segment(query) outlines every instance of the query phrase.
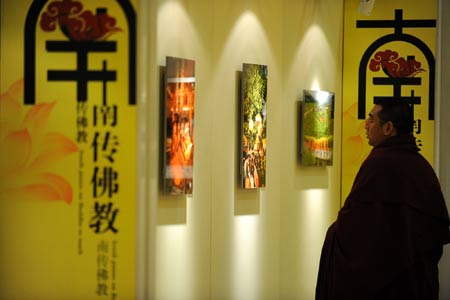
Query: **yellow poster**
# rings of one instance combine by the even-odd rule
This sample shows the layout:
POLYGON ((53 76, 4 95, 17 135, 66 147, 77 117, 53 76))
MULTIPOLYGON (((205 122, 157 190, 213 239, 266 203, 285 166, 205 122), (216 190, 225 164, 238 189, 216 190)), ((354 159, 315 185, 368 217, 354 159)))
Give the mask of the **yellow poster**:
POLYGON ((393 101, 404 101, 413 105, 415 119, 414 134, 422 155, 433 165, 434 161, 434 139, 435 67, 436 24, 436 1, 404 0, 351 1, 345 0, 344 33, 344 50, 342 138, 342 204, 350 191, 352 183, 361 164, 372 149, 367 142, 364 124, 369 112, 378 99, 387 98, 393 101))
POLYGON ((135 286, 136 128, 136 1, 89 0, 1 0, 0 101, 0 299, 46 299, 135 299, 135 286))

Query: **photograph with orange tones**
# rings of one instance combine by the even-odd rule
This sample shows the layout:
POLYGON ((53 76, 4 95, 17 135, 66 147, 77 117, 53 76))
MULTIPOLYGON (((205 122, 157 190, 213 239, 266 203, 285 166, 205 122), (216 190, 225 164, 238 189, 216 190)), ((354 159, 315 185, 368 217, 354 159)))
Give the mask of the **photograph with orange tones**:
POLYGON ((267 66, 254 64, 243 64, 243 69, 241 83, 241 95, 242 107, 241 118, 242 122, 241 133, 242 140, 241 145, 241 184, 244 189, 262 188, 266 186, 266 138, 267 116, 266 110, 267 96, 267 66))
POLYGON ((320 91, 304 90, 304 99, 302 104, 301 125, 302 134, 301 153, 301 162, 302 166, 321 166, 332 165, 333 161, 333 145, 334 111, 334 93, 320 91))
POLYGON ((165 121, 164 139, 165 143, 164 158, 165 165, 163 170, 164 174, 163 184, 164 188, 164 193, 169 195, 192 194, 193 190, 193 169, 194 147, 194 116, 195 82, 195 61, 186 59, 171 57, 166 57, 165 102, 165 121))

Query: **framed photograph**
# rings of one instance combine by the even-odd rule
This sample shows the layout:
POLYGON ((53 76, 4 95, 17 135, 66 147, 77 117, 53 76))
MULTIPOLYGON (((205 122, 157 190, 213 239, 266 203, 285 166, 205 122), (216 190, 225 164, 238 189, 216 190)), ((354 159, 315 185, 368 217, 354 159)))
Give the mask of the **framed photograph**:
POLYGON ((334 110, 334 92, 304 90, 303 94, 304 98, 301 107, 301 153, 300 157, 302 166, 321 166, 332 165, 333 161, 333 150, 334 110))
POLYGON ((241 155, 240 164, 240 179, 242 188, 247 189, 261 188, 266 186, 266 144, 267 110, 267 77, 268 73, 267 66, 254 64, 243 64, 243 69, 241 81, 241 136, 240 151, 241 155))
POLYGON ((163 183, 164 193, 169 195, 192 194, 193 190, 193 169, 194 147, 194 114, 195 92, 195 61, 180 58, 170 57, 166 57, 165 87, 164 108, 165 119, 164 132, 164 150, 163 183))

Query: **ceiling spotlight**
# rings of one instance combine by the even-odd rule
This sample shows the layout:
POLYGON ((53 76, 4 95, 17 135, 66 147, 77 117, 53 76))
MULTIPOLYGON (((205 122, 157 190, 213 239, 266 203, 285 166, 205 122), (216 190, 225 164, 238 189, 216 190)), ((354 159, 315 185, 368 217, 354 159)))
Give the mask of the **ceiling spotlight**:
POLYGON ((363 14, 367 16, 368 16, 371 14, 375 1, 376 0, 361 0, 360 4, 358 9, 359 13, 363 14))

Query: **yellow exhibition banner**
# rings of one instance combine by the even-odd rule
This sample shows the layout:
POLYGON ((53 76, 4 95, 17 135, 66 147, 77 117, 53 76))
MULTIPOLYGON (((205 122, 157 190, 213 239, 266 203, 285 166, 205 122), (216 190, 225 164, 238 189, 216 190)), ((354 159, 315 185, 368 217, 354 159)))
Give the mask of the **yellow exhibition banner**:
POLYGON ((404 101, 413 105, 415 118, 414 135, 422 154, 433 166, 434 156, 435 78, 436 18, 436 1, 408 0, 378 0, 360 1, 346 0, 344 14, 343 107, 342 126, 342 203, 350 192, 353 181, 360 166, 371 150, 371 146, 368 145, 364 125, 369 112, 377 100, 385 98, 395 101, 404 101))
POLYGON ((1 0, 0 148, 0 299, 46 299, 135 299, 136 117, 136 1, 120 0, 1 0))

